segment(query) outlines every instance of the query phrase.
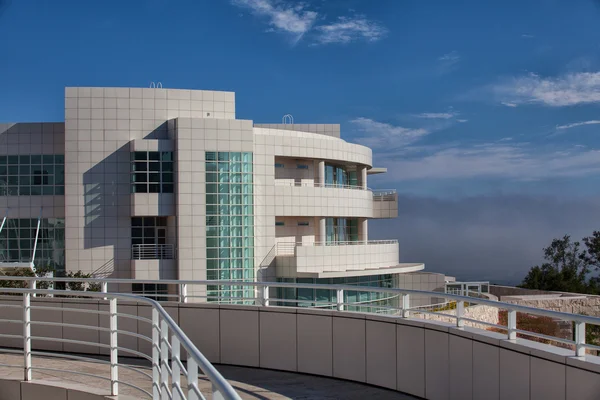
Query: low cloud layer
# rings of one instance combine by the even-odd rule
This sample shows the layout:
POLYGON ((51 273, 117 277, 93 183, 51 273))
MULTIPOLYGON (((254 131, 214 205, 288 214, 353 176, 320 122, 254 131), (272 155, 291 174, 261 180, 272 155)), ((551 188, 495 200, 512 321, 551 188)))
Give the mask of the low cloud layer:
POLYGON ((569 233, 576 241, 590 234, 595 229, 600 231, 600 203, 598 199, 561 201, 551 198, 510 196, 476 197, 457 200, 444 200, 432 198, 399 196, 399 218, 392 220, 375 220, 370 223, 370 238, 375 239, 399 238, 401 262, 425 262, 426 271, 445 273, 463 280, 489 280, 493 282, 515 284, 519 283, 530 268, 542 261, 542 248, 548 245, 553 238, 569 233))

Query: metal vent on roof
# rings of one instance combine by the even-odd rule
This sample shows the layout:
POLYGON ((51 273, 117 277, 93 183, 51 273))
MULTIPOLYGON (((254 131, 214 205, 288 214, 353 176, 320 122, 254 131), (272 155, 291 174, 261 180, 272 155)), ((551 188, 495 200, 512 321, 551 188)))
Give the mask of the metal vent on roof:
POLYGON ((160 82, 154 83, 156 82, 151 82, 150 84, 150 88, 163 88, 162 83, 160 82))
POLYGON ((282 120, 282 124, 294 124, 294 120, 292 115, 291 114, 287 114, 283 116, 282 120))

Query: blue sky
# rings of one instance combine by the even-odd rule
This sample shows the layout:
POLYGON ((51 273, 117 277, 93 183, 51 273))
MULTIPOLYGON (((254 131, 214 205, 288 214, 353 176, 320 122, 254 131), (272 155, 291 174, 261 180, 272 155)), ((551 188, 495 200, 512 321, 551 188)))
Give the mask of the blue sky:
MULTIPOLYGON (((389 167, 390 173, 372 180, 374 188, 396 188, 405 197, 443 200, 449 206, 462 199, 531 198, 565 202, 564 207, 581 207, 580 201, 595 201, 599 191, 600 153, 600 1, 585 0, 472 1, 418 0, 321 0, 301 2, 285 0, 189 0, 73 1, 0 0, 0 122, 63 120, 63 86, 148 86, 151 81, 161 81, 165 87, 236 90, 237 116, 261 122, 279 122, 284 114, 292 113, 297 123, 341 123, 344 138, 373 147, 377 166, 389 167)), ((545 230, 544 244, 554 235, 600 228, 580 224, 545 230)))

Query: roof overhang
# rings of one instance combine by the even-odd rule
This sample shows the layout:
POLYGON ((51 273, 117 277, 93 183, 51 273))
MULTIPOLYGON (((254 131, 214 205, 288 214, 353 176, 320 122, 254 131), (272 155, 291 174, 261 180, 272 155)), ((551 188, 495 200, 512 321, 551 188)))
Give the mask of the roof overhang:
POLYGON ((414 272, 423 270, 425 267, 423 263, 402 263, 389 267, 359 270, 337 271, 328 271, 316 272, 298 273, 296 277, 303 278, 337 278, 344 277, 365 276, 385 274, 396 274, 414 272))
POLYGON ((373 175, 378 174, 387 173, 387 168, 379 167, 376 167, 369 169, 367 172, 368 175, 373 175))

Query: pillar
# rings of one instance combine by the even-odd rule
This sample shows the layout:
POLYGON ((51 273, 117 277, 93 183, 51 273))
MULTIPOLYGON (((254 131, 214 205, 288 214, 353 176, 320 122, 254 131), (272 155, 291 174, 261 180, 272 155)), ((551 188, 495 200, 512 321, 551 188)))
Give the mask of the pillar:
POLYGON ((366 218, 363 218, 359 219, 359 240, 365 243, 367 243, 368 239, 368 219, 366 218))
POLYGON ((367 190, 367 169, 368 168, 364 167, 360 169, 361 175, 361 184, 363 189, 366 190, 367 190))
POLYGON ((321 186, 326 186, 324 185, 325 181, 325 162, 323 161, 319 161, 318 166, 318 185, 321 186))
POLYGON ((324 217, 320 217, 319 220, 319 239, 318 241, 322 243, 320 244, 324 244, 326 241, 326 218, 324 217))

